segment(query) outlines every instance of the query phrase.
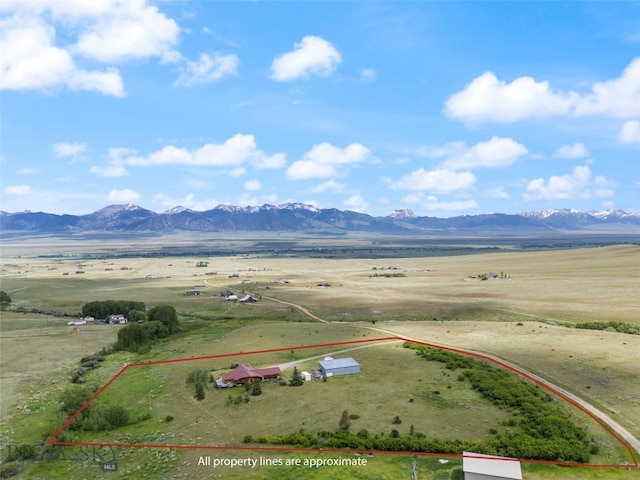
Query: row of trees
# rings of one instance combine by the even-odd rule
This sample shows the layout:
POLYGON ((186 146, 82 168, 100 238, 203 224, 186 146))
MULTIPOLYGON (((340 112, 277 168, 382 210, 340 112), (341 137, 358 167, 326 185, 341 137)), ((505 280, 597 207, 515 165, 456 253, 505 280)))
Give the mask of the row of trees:
POLYGON ((145 314, 146 307, 144 302, 121 300, 107 300, 103 301, 93 301, 82 306, 82 315, 94 317, 96 319, 106 319, 110 315, 121 314, 133 321, 139 320, 137 318, 133 318, 139 315, 139 313, 145 314))
POLYGON ((407 343, 406 347, 415 349, 420 356, 427 360, 445 363, 446 368, 461 371, 458 380, 463 381, 468 380, 474 390, 480 392, 483 397, 501 408, 508 408, 517 412, 519 420, 513 423, 519 430, 498 437, 490 442, 491 447, 498 450, 501 455, 522 458, 582 462, 589 461, 590 441, 584 429, 574 424, 548 394, 535 385, 520 378, 508 371, 494 366, 485 361, 434 348, 407 343))

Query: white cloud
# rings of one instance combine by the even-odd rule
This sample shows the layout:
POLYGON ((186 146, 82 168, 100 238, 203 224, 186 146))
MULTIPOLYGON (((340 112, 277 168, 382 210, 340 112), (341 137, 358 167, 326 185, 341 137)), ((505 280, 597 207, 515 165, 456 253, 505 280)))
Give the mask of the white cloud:
POLYGON ((214 167, 240 167, 248 161, 257 168, 276 168, 284 164, 285 160, 283 153, 270 156, 258 149, 253 135, 236 134, 221 144, 206 144, 199 148, 191 150, 186 148, 169 145, 146 156, 131 156, 122 158, 118 160, 128 165, 144 166, 167 165, 184 165, 214 167))
POLYGON ((178 206, 182 206, 186 208, 193 208, 195 204, 195 194, 190 193, 181 199, 172 198, 160 193, 154 196, 154 202, 158 203, 164 207, 172 208, 178 206))
POLYGON ((575 143, 570 145, 564 145, 558 148, 554 154, 554 158, 569 159, 585 158, 589 156, 589 153, 586 147, 581 143, 575 143))
POLYGON ((358 143, 351 144, 344 148, 337 147, 324 141, 323 143, 314 145, 310 151, 305 153, 302 159, 294 162, 288 168, 286 173, 288 178, 294 180, 298 180, 314 178, 328 178, 340 175, 340 167, 346 165, 359 163, 368 159, 371 153, 369 149, 358 143))
POLYGON ((602 176, 593 177, 590 168, 586 165, 582 166, 576 166, 570 174, 558 176, 552 176, 547 180, 540 178, 532 180, 528 183, 524 196, 525 200, 556 199, 586 199, 594 197, 603 198, 612 196, 614 193, 612 188, 616 185, 602 176))
POLYGON ((509 199, 510 195, 504 190, 504 187, 500 186, 501 187, 496 187, 488 190, 485 195, 486 197, 490 198, 494 198, 509 199))
POLYGON ((226 55, 201 53, 199 59, 192 62, 188 62, 184 70, 175 82, 174 86, 190 87, 214 82, 226 76, 237 74, 237 69, 239 61, 237 55, 233 54, 226 55))
POLYGON ((130 1, 119 1, 105 2, 110 6, 99 15, 85 15, 90 19, 91 23, 81 31, 77 42, 72 48, 72 52, 106 63, 115 63, 125 60, 158 57, 164 62, 173 62, 179 60, 182 56, 174 49, 179 39, 180 28, 174 20, 169 18, 159 11, 156 6, 147 5, 146 0, 130 1))
POLYGON ((494 136, 490 140, 481 142, 469 147, 463 142, 455 142, 449 143, 442 147, 424 150, 424 154, 431 157, 447 157, 442 166, 443 169, 451 170, 481 168, 499 168, 511 165, 528 152, 525 146, 509 138, 498 137, 494 136))
POLYGON ((103 94, 121 97, 125 95, 122 79, 117 69, 110 68, 105 71, 86 71, 77 67, 69 52, 53 45, 56 33, 54 27, 37 18, 31 17, 13 16, 0 22, 0 49, 3 53, 0 59, 0 74, 2 78, 1 88, 8 90, 37 90, 57 88, 64 86, 74 90, 96 91, 103 94))
POLYGON ((233 177, 237 177, 245 175, 247 172, 246 168, 242 167, 237 167, 229 171, 229 176, 233 177))
POLYGON ((529 117, 542 117, 569 113, 573 100, 574 94, 557 94, 551 91, 549 83, 545 81, 539 82, 530 77, 520 77, 509 83, 500 80, 491 72, 486 72, 466 86, 464 90, 453 95, 445 102, 445 112, 450 117, 474 123, 489 121, 498 122, 513 122, 529 117))
POLYGON ((113 164, 105 167, 95 166, 91 167, 89 171, 94 174, 104 177, 121 177, 129 175, 129 171, 122 165, 113 164))
POLYGON ((41 169, 33 167, 29 168, 22 168, 18 170, 18 173, 22 175, 34 175, 40 173, 41 173, 41 169))
POLYGON ((369 203, 364 200, 361 196, 356 194, 346 199, 342 204, 349 210, 357 212, 364 212, 369 205, 369 203))
POLYGON ((130 189, 126 189, 120 190, 114 189, 107 195, 106 199, 107 201, 121 203, 128 203, 134 201, 140 200, 140 194, 130 189))
POLYGON ((475 209, 479 207, 476 201, 471 199, 465 200, 445 201, 441 201, 435 196, 431 195, 425 196, 423 192, 410 193, 401 200, 408 204, 414 204, 426 211, 455 211, 475 209))
POLYGON ((390 185, 393 190, 404 190, 427 191, 434 193, 447 193, 470 188, 476 181, 476 177, 470 171, 456 171, 439 169, 427 171, 421 167, 398 180, 390 185))
POLYGON ((452 95, 445 103, 444 110, 449 117, 472 123, 489 122, 513 122, 528 118, 536 118, 560 115, 576 116, 601 115, 619 118, 626 118, 640 115, 640 56, 629 64, 618 78, 593 84, 589 93, 582 94, 574 92, 555 92, 547 81, 539 81, 527 76, 517 78, 509 83, 498 79, 494 73, 486 72, 473 80, 461 91, 452 95))
POLYGON ((56 156, 66 158, 70 157, 72 158, 76 158, 80 155, 86 152, 88 147, 87 144, 81 143, 69 143, 61 142, 52 145, 52 148, 56 156))
POLYGON ((640 143, 640 121, 633 120, 625 122, 620 132, 619 136, 619 140, 624 143, 640 143))
POLYGON ((30 195, 31 193, 31 186, 29 185, 11 185, 13 186, 9 186, 5 187, 5 193, 9 195, 30 195))
POLYGON ((340 193, 344 191, 347 186, 345 183, 339 183, 333 180, 328 180, 310 189, 311 192, 316 193, 323 193, 328 191, 335 193, 340 193))
POLYGON ((244 189, 248 191, 256 191, 261 189, 262 187, 261 182, 258 180, 251 180, 244 183, 244 189))
POLYGON ((620 77, 603 82, 598 82, 593 85, 591 93, 580 98, 576 106, 575 112, 577 116, 597 114, 620 118, 636 117, 640 115, 640 57, 633 60, 624 70, 620 77))
POLYGON ((331 75, 342 61, 342 57, 330 42, 316 36, 304 36, 302 41, 294 45, 294 50, 283 54, 275 58, 272 63, 271 70, 271 79, 278 81, 289 81, 308 77, 313 74, 321 76, 327 76, 331 75))
POLYGON ((360 70, 360 74, 361 80, 366 81, 370 81, 368 82, 375 80, 377 77, 377 71, 371 68, 363 68, 360 70))

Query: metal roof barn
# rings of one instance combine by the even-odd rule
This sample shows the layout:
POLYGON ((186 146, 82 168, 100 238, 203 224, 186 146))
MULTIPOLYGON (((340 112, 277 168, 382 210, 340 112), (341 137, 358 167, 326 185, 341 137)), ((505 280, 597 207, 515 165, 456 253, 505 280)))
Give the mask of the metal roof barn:
POLYGON ((328 377, 339 375, 351 374, 361 372, 361 365, 355 360, 350 357, 349 358, 331 359, 326 359, 318 363, 318 368, 323 376, 328 377))
POLYGON ((463 468, 465 480, 522 480, 521 465, 519 460, 502 457, 498 457, 467 452, 463 452, 463 468))

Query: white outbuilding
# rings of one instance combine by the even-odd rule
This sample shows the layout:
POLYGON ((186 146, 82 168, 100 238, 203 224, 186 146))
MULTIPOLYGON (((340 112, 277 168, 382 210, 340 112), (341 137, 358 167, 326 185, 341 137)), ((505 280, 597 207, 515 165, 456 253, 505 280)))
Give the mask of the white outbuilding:
POLYGON ((465 480, 522 480, 521 464, 519 460, 510 458, 486 455, 468 452, 463 452, 463 471, 465 480))
POLYGON ((357 373, 361 371, 361 366, 356 360, 350 357, 346 358, 335 359, 328 357, 318 363, 318 369, 323 377, 329 377, 333 376, 357 373))

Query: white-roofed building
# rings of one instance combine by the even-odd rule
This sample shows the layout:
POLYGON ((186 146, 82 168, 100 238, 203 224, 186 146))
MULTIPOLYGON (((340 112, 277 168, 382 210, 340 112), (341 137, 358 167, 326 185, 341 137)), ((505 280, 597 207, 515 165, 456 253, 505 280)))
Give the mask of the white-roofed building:
POLYGON ((520 462, 516 459, 506 458, 467 452, 463 452, 463 471, 465 480, 522 480, 522 475, 520 462))
POLYGON ((361 366, 357 361, 350 357, 347 358, 333 359, 329 357, 328 358, 318 363, 318 368, 323 377, 329 377, 337 375, 343 375, 361 372, 361 366))

